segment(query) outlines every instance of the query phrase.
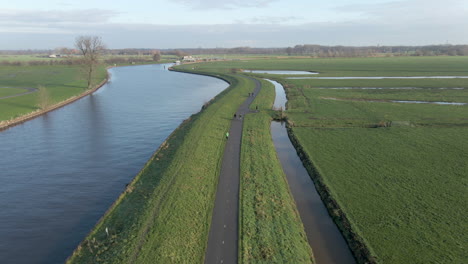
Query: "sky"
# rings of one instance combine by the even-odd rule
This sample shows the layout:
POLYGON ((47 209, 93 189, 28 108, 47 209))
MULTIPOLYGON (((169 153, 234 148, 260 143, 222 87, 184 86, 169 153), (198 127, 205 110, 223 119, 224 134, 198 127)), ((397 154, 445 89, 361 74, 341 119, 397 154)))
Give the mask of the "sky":
POLYGON ((53 49, 59 47, 72 47, 76 37, 82 35, 100 35, 108 48, 149 48, 162 49, 173 48, 258 47, 284 47, 307 44, 358 46, 377 45, 417 45, 448 44, 468 44, 468 0, 332 0, 326 1, 306 0, 113 0, 0 0, 0 50, 25 49, 53 49))

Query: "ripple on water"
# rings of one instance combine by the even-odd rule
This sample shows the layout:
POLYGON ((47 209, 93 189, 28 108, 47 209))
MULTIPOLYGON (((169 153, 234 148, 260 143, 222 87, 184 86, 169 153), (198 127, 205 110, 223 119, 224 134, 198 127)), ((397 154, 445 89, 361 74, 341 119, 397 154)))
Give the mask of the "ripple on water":
POLYGON ((200 109, 205 100, 214 97, 229 85, 225 82, 216 78, 166 71, 163 64, 142 66, 111 68, 112 80, 95 93, 65 107, 4 131, 0 133, 0 163, 2 184, 0 184, 0 255, 0 263, 63 263, 106 210, 123 190, 125 186, 138 172, 157 148, 182 121, 200 109))

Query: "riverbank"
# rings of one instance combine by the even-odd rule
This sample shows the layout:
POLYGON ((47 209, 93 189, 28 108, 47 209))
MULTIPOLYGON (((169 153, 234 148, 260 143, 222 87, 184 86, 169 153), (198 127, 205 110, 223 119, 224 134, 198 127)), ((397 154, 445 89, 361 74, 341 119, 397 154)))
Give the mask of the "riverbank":
POLYGON ((142 170, 128 186, 126 190, 108 211, 68 260, 68 263, 131 262, 146 263, 163 262, 202 262, 206 247, 216 185, 218 181, 220 164, 225 142, 225 134, 229 127, 232 115, 253 88, 249 83, 240 78, 225 74, 224 79, 231 83, 230 87, 217 96, 198 113, 193 115, 176 130, 157 151, 142 170))
MULTIPOLYGON (((5 130, 9 128, 23 123, 63 107, 77 101, 78 100, 95 92, 108 82, 110 78, 108 70, 115 67, 130 66, 137 66, 140 64, 116 64, 116 66, 106 66, 108 67, 101 66, 98 71, 105 70, 105 77, 99 81, 99 83, 90 89, 85 89, 83 92, 70 96, 70 92, 62 95, 62 94, 55 96, 50 96, 49 100, 53 101, 57 99, 60 100, 44 109, 38 109, 7 120, 0 120, 0 131, 5 130)), ((65 74, 53 67, 64 67, 59 65, 60 66, 47 66, 52 68, 49 73, 39 73, 42 66, 23 66, 32 69, 38 68, 37 73, 32 70, 34 72, 33 77, 24 78, 26 79, 31 83, 51 83, 51 76, 59 74, 65 76, 55 77, 53 78, 58 80, 56 83, 52 82, 54 87, 53 95, 57 93, 57 87, 59 88, 68 87, 65 89, 70 89, 70 87, 77 86, 73 88, 79 88, 80 86, 75 83, 70 85, 71 79, 76 78, 76 76, 72 77, 80 69, 74 69, 75 73, 70 75, 69 73, 65 74), (41 77, 35 76, 39 74, 41 77), (61 80, 64 83, 60 83, 61 80)), ((26 106, 29 108, 36 108, 36 100, 34 96, 25 101, 20 101, 23 99, 18 97, 12 102, 8 102, 9 105, 19 105, 26 106)), ((9 73, 8 75, 16 77, 17 73, 9 73)), ((22 69, 18 66, 15 66, 14 69, 22 69)), ((32 93, 25 93, 20 97, 27 95, 32 93)), ((12 80, 7 80, 8 83, 12 83, 12 80)), ((29 88, 32 89, 37 90, 37 88, 29 88)), ((44 87, 48 90, 48 86, 44 87)))

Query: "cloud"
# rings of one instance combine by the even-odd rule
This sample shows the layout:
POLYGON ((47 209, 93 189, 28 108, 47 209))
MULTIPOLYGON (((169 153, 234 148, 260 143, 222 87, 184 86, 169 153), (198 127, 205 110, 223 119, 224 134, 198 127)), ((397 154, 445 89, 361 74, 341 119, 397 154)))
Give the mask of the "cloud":
MULTIPOLYGON (((68 11, 24 11, 0 9, 0 49, 19 49, 52 48, 59 46, 72 47, 75 36, 85 34, 100 35, 110 48, 170 48, 250 46, 255 47, 284 47, 299 44, 350 45, 358 46, 367 45, 417 45, 440 44, 447 41, 452 44, 468 44, 468 35, 464 33, 468 27, 468 14, 466 1, 448 0, 442 3, 431 0, 410 0, 408 1, 395 1, 379 4, 340 7, 341 11, 360 13, 359 18, 343 22, 327 23, 295 23, 303 18, 291 16, 261 16, 242 21, 237 21, 231 24, 211 25, 172 25, 117 23, 112 23, 113 17, 120 15, 114 11, 95 9, 68 11)), ((252 6, 271 3, 273 1, 250 1, 239 0, 228 2, 220 2, 217 8, 226 8, 248 2, 252 6)), ((192 6, 219 2, 207 1, 195 1, 192 6)), ((184 0, 177 0, 181 3, 190 3, 184 0)))
POLYGON ((353 46, 374 45, 424 45, 445 43, 448 39, 451 44, 459 44, 468 43, 468 35, 460 33, 467 27, 463 24, 449 28, 437 25, 424 26, 420 25, 409 25, 400 28, 392 26, 362 22, 350 23, 342 22, 338 23, 313 23, 298 25, 264 24, 235 24, 213 25, 172 25, 132 24, 89 24, 57 25, 55 34, 45 31, 37 31, 33 33, 11 32, 0 33, 0 49, 44 49, 65 46, 71 47, 76 36, 82 34, 100 35, 109 48, 154 48, 233 47, 240 46, 263 47, 285 47, 300 44, 345 45, 353 46))
POLYGON ((447 0, 443 1, 437 0, 399 0, 383 3, 379 3, 341 6, 336 8, 337 11, 344 12, 359 13, 363 21, 385 24, 401 25, 406 24, 415 24, 428 25, 436 23, 442 25, 457 23, 462 23, 468 16, 468 2, 465 0, 447 0))
POLYGON ((239 8, 266 7, 271 3, 279 0, 173 0, 174 2, 182 4, 190 7, 194 9, 232 9, 239 8))
POLYGON ((237 20, 234 22, 241 24, 247 23, 250 24, 284 24, 293 21, 303 20, 303 18, 302 17, 290 16, 285 17, 277 16, 263 16, 261 17, 255 17, 250 19, 244 20, 237 20))
POLYGON ((48 11, 26 10, 22 10, 0 9, 0 25, 4 25, 11 24, 11 25, 26 24, 38 25, 47 23, 51 24, 62 23, 104 23, 109 21, 113 17, 120 14, 114 11, 99 9, 71 10, 73 11, 52 10, 48 11))

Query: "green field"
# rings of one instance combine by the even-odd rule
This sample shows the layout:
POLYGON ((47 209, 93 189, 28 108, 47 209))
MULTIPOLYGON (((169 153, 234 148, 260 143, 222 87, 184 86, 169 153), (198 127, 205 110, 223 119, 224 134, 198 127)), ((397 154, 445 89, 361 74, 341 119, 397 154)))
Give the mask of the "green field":
POLYGON ((47 57, 50 54, 38 54, 36 55, 0 55, 0 62, 4 61, 13 62, 20 62, 39 61, 49 61, 52 59, 47 57))
MULTIPOLYGON (((467 258, 465 247, 467 229, 466 220, 468 216, 466 212, 468 163, 468 106, 460 106, 379 102, 370 102, 366 100, 411 100, 467 102, 468 98, 467 90, 441 90, 436 88, 468 88, 468 79, 428 79, 408 80, 400 79, 372 80, 288 80, 274 77, 286 87, 288 99, 288 119, 292 126, 292 130, 314 166, 319 178, 328 188, 330 193, 350 222, 352 231, 361 237, 378 263, 464 263, 467 258), (319 89, 327 87, 415 87, 423 89, 405 90, 384 89, 380 90, 369 90, 355 89, 351 90, 319 89)), ((467 57, 456 58, 438 57, 427 58, 328 59, 326 74, 332 76, 409 76, 432 75, 466 75, 467 57), (399 61, 405 62, 401 70, 397 68, 399 61)), ((273 63, 268 68, 307 70, 326 70, 319 67, 322 62, 309 60, 309 66, 304 63, 292 67, 289 61, 273 63)), ((244 65, 259 67, 266 66, 249 62, 244 65)))
POLYGON ((468 140, 466 128, 397 128, 375 129, 356 128, 348 129, 315 129, 298 127, 293 130, 322 177, 325 184, 330 188, 332 196, 337 200, 357 231, 367 242, 379 263, 463 263, 466 258, 464 247, 466 240, 466 202, 468 197, 466 191, 468 170, 467 159, 468 140))
POLYGON ((261 60, 249 59, 244 59, 237 61, 215 62, 208 64, 199 64, 195 66, 201 69, 216 68, 220 70, 239 69, 278 70, 294 70, 317 71, 321 74, 312 76, 434 76, 443 75, 468 76, 468 57, 390 57, 388 58, 316 58, 292 59, 288 58, 280 59, 265 59, 261 60))
MULTIPOLYGON (((0 87, 38 88, 40 86, 46 87, 52 103, 56 103, 64 100, 70 97, 81 94, 86 89, 86 82, 82 76, 80 66, 68 66, 56 65, 52 66, 0 66, 0 87)), ((39 109, 38 104, 38 93, 34 93, 12 98, 0 99, 0 121, 7 120, 26 114, 39 109)), ((97 83, 105 79, 107 73, 103 65, 98 70, 93 83, 97 83)), ((21 89, 15 89, 17 93, 25 91, 21 89)), ((0 95, 4 89, 0 88, 0 95)))
POLYGON ((0 87, 0 97, 16 95, 22 93, 27 91, 23 89, 16 88, 0 87))
POLYGON ((240 263, 313 263, 312 253, 306 237, 302 223, 297 211, 295 203, 289 191, 288 185, 280 163, 279 163, 269 130, 271 118, 268 114, 274 100, 274 88, 270 83, 264 82, 261 90, 251 107, 257 104, 262 112, 246 115, 243 131, 241 152, 241 163, 240 232, 240 263))

